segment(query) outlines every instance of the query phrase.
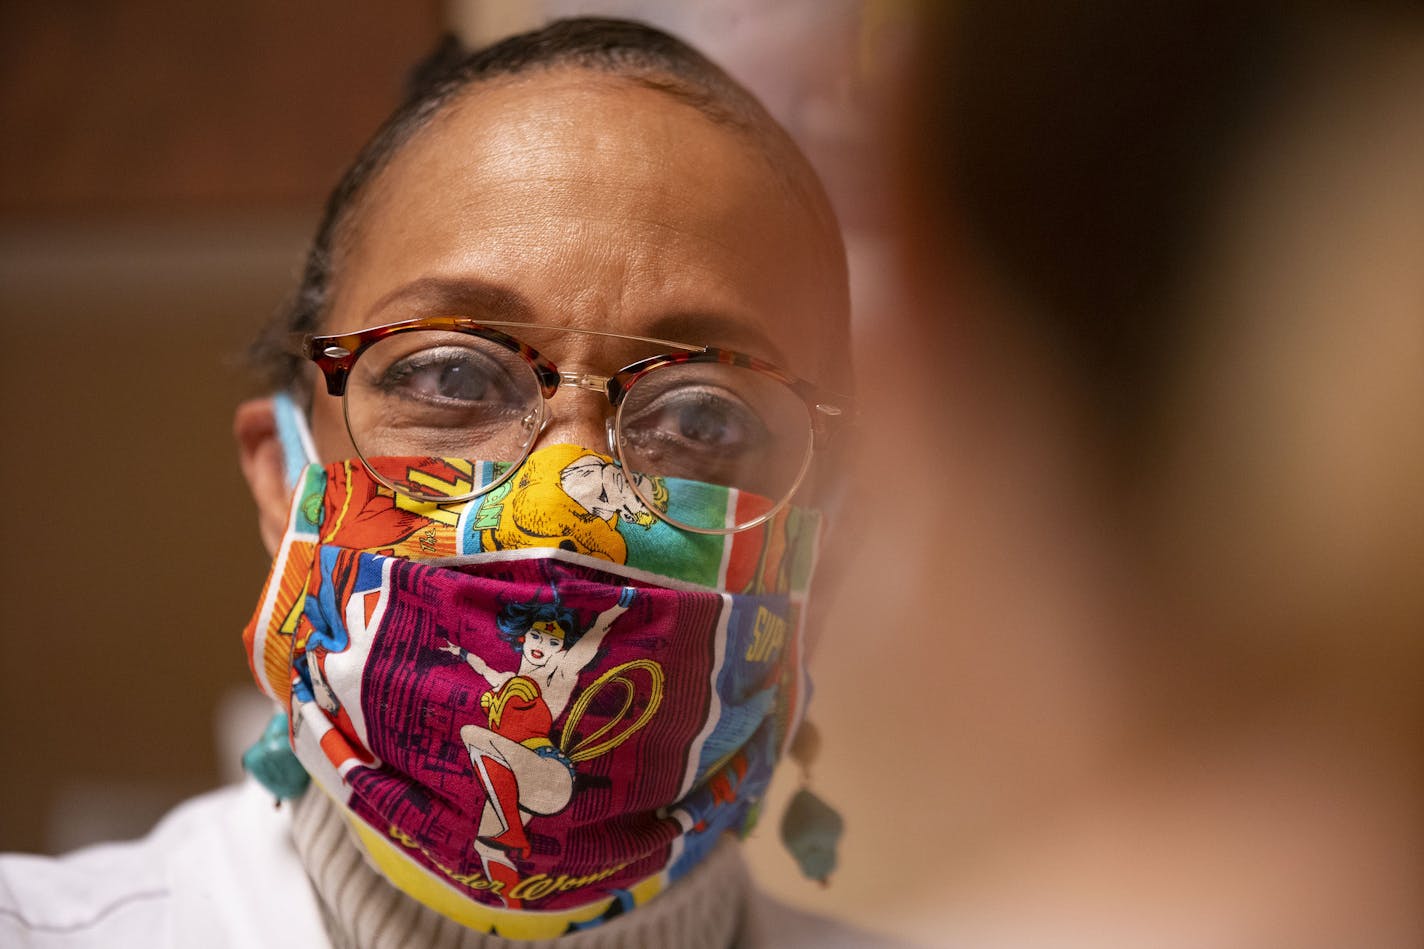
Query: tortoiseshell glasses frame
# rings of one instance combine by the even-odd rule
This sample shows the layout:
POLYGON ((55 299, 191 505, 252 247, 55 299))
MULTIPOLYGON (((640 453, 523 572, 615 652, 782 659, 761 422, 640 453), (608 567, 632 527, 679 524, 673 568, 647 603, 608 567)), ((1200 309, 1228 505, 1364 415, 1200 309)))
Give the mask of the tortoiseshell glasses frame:
POLYGON ((293 340, 298 351, 322 371, 328 395, 342 397, 347 426, 363 463, 374 477, 394 490, 428 501, 403 486, 392 483, 368 462, 353 424, 347 385, 357 361, 377 343, 407 334, 437 331, 477 337, 513 355, 528 367, 541 395, 534 418, 526 420, 529 432, 520 454, 499 479, 467 495, 470 499, 492 491, 509 478, 531 451, 545 423, 547 403, 563 385, 602 392, 614 414, 606 419, 607 447, 626 472, 643 474, 630 464, 621 435, 627 395, 641 381, 669 367, 696 364, 719 364, 747 370, 788 390, 804 406, 807 431, 804 454, 796 463, 795 476, 779 497, 769 498, 772 508, 745 522, 727 528, 688 524, 671 517, 658 505, 651 503, 633 476, 628 478, 630 486, 656 515, 677 527, 698 533, 723 534, 751 528, 771 518, 789 502, 808 472, 813 452, 827 444, 835 429, 851 415, 852 400, 800 378, 769 362, 732 350, 656 338, 522 322, 490 321, 453 316, 407 320, 347 333, 326 335, 301 334, 293 340), (633 362, 608 376, 562 370, 551 360, 507 331, 520 329, 593 336, 645 344, 672 350, 633 362))

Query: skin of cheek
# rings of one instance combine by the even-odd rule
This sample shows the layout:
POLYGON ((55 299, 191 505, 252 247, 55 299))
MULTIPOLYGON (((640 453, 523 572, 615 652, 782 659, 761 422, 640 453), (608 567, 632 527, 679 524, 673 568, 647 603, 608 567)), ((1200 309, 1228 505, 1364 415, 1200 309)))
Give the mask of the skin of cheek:
POLYGON ((319 461, 326 462, 355 457, 357 452, 348 432, 344 418, 341 399, 326 393, 324 384, 319 384, 314 391, 310 417, 310 425, 313 442, 319 461))

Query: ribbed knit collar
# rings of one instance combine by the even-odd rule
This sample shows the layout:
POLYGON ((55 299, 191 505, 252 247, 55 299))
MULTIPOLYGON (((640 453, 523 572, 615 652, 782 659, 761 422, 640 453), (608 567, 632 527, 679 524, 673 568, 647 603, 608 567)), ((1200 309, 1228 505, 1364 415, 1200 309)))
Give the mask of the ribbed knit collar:
POLYGON ((736 944, 748 891, 748 876, 733 839, 722 840, 710 856, 672 887, 633 912, 593 928, 553 939, 522 942, 468 929, 408 897, 368 865, 339 809, 315 786, 293 804, 293 838, 313 886, 335 949, 396 949, 415 945, 448 949, 623 949, 681 947, 688 949, 728 949, 736 944))

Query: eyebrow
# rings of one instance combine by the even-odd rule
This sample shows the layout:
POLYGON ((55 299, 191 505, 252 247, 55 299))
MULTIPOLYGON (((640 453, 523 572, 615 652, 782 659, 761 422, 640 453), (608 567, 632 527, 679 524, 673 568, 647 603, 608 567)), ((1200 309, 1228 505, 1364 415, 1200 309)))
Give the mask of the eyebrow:
MULTIPOLYGON (((383 315, 394 309, 418 311, 399 314, 400 319, 427 315, 459 316, 548 326, 537 318, 535 309, 524 296, 512 289, 475 278, 426 276, 401 285, 383 296, 371 307, 367 316, 378 322, 388 322, 392 317, 383 315)), ((659 317, 635 335, 675 340, 692 345, 731 349, 758 357, 789 370, 786 354, 762 330, 745 319, 714 311, 675 311, 659 317)))
POLYGON ((402 285, 381 297, 371 308, 368 314, 371 318, 395 308, 408 308, 420 311, 417 315, 461 315, 515 322, 535 322, 533 308, 521 294, 508 288, 474 278, 425 276, 402 285))

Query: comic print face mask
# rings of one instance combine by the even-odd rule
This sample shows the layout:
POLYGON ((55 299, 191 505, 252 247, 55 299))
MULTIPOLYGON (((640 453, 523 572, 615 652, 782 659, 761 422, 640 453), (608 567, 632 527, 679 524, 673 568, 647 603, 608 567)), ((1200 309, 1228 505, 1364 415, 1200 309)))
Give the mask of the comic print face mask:
MULTIPOLYGON (((384 487, 355 460, 302 471, 283 540, 244 641, 257 684, 289 712, 291 748, 320 789, 342 805, 371 863, 399 889, 466 926, 515 938, 547 938, 618 915, 656 895, 707 855, 722 833, 749 830, 776 763, 789 742, 808 696, 801 617, 818 535, 817 516, 789 508, 758 528, 731 535, 699 535, 673 528, 644 506, 610 457, 575 446, 557 444, 532 453, 511 478, 485 496, 448 504, 414 502, 384 487)), ((448 485, 452 497, 497 480, 505 465, 409 457, 375 461, 387 480, 448 485)), ((697 504, 761 503, 732 489, 701 485, 689 492, 653 486, 648 498, 695 498, 697 504)))

